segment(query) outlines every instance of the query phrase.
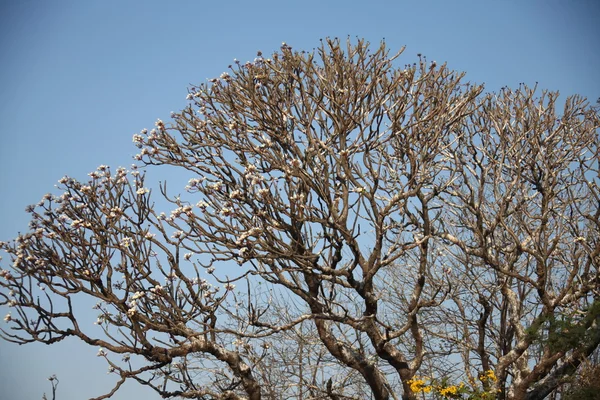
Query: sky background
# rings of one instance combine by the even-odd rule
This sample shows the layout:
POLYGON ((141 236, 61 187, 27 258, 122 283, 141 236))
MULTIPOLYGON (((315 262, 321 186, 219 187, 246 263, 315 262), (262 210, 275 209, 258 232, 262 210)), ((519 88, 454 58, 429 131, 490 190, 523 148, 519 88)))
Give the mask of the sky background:
MULTIPOLYGON (((82 180, 101 164, 129 167, 136 150, 130 138, 144 127, 151 128, 158 117, 168 122, 170 112, 183 109, 188 86, 220 75, 235 58, 243 62, 254 59, 258 49, 267 57, 285 41, 296 49, 312 50, 322 37, 364 37, 376 46, 384 38, 392 51, 407 46, 397 65, 416 62, 418 52, 455 70, 467 71, 467 80, 485 84, 488 92, 507 86, 516 88, 520 82, 562 92, 563 97, 578 93, 595 102, 600 95, 600 4, 597 0, 413 1, 244 1, 60 1, 0 0, 0 240, 8 240, 27 230, 28 218, 24 206, 38 202, 66 174, 82 180)), ((0 341, 0 398, 16 400, 38 399, 51 388, 46 378, 56 373, 60 380, 57 400, 78 400, 100 395, 111 389, 115 378, 106 374, 105 360, 95 357, 97 350, 72 340, 52 346, 30 345, 20 347, 0 341)), ((134 398, 159 399, 157 395, 135 384, 126 384, 112 399, 122 400, 134 398)), ((150 176, 180 181, 171 171, 151 169, 150 176)), ((2 260, 0 268, 6 268, 9 260, 2 260)))

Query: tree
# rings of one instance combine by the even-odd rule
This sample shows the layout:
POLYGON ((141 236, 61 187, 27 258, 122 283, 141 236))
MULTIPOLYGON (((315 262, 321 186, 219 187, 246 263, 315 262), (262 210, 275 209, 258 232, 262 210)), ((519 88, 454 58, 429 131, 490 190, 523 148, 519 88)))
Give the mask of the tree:
POLYGON ((73 336, 99 349, 118 381, 108 397, 128 378, 151 387, 166 398, 223 399, 366 399, 417 398, 419 376, 432 376, 449 397, 486 392, 502 399, 542 399, 569 378, 599 345, 600 178, 598 142, 599 110, 577 95, 567 98, 560 116, 556 113, 558 94, 527 87, 484 94, 482 86, 463 82, 464 75, 419 58, 419 63, 395 67, 398 54, 390 55, 384 43, 373 50, 362 39, 353 44, 327 39, 314 52, 295 52, 286 44, 269 58, 258 57, 188 91, 189 106, 173 116, 170 125, 158 120, 155 129, 134 136, 133 141, 142 151, 135 157, 143 166, 169 165, 191 174, 186 194, 174 196, 161 184, 161 193, 175 208, 167 215, 151 202, 142 168, 112 170, 102 165, 84 183, 65 176, 60 182, 61 196, 46 195, 37 206, 31 206, 31 231, 2 246, 12 262, 2 273, 0 303, 11 307, 2 337, 16 343, 41 342, 51 344, 73 336), (81 299, 94 299, 98 315, 97 326, 82 323, 81 299), (443 386, 464 381, 456 393, 443 386))

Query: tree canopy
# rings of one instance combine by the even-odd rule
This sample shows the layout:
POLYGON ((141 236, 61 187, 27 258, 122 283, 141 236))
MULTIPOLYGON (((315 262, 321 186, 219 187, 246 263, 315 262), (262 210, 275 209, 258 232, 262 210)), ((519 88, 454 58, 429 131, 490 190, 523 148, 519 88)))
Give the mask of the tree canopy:
POLYGON ((85 183, 66 176, 59 181, 60 194, 49 194, 30 208, 30 231, 0 246, 9 255, 1 272, 0 305, 9 307, 1 337, 16 343, 55 343, 71 336, 97 348, 117 380, 114 389, 99 398, 110 398, 127 379, 149 386, 165 398, 216 399, 414 399, 422 395, 457 398, 542 399, 569 380, 600 345, 600 168, 598 108, 576 95, 558 103, 558 93, 523 86, 485 94, 483 86, 465 82, 465 75, 420 57, 415 64, 398 65, 402 51, 392 55, 383 43, 372 48, 367 42, 326 39, 312 52, 296 51, 286 44, 268 58, 259 53, 253 62, 234 64, 219 77, 189 89, 189 105, 166 123, 158 119, 155 129, 134 135, 138 164, 129 169, 100 166, 85 183), (182 195, 169 193, 165 184, 152 190, 144 183, 153 166, 175 166, 191 178, 182 195), (173 207, 162 211, 150 200, 156 189, 173 207), (87 320, 89 299, 98 317, 95 325, 87 320))

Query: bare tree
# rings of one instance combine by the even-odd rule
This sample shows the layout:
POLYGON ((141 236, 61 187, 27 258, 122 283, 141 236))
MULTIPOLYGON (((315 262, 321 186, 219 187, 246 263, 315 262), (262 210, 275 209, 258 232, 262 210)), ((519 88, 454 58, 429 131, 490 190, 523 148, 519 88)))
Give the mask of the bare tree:
POLYGON ((157 210, 145 185, 145 171, 99 167, 85 183, 66 177, 60 180, 61 196, 48 195, 31 208, 31 231, 2 246, 13 264, 2 272, 0 304, 11 306, 3 339, 18 343, 41 342, 51 344, 72 336, 98 348, 118 380, 113 390, 97 399, 111 397, 128 378, 151 387, 165 398, 224 399, 415 399, 414 378, 426 374, 447 382, 463 380, 503 399, 542 399, 571 377, 600 344, 600 239, 599 111, 577 95, 567 99, 561 115, 557 115, 557 93, 543 91, 540 96, 526 86, 483 95, 483 87, 463 82, 464 75, 419 58, 418 63, 398 67, 383 43, 376 50, 360 39, 355 45, 332 39, 312 52, 295 52, 286 43, 268 59, 259 54, 254 62, 234 65, 219 77, 189 90, 189 107, 173 115, 170 125, 158 120, 155 129, 134 136, 141 165, 176 165, 191 176, 185 195, 168 195, 165 184, 159 188, 175 209, 165 214, 157 210), (98 325, 85 324, 85 300, 94 299, 98 325), (495 379, 484 379, 491 370, 495 379))

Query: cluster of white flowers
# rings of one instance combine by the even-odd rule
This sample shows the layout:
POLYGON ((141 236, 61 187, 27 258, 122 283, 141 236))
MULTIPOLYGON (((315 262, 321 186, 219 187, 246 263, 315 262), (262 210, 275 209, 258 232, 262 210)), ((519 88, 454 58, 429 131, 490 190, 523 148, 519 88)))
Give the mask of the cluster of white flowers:
POLYGON ((223 182, 219 181, 217 181, 211 184, 207 185, 207 188, 213 190, 217 191, 221 190, 223 186, 223 182))
POLYGON ((144 297, 145 293, 144 291, 136 291, 131 297, 132 300, 136 300, 141 298, 144 297))
POLYGON ((152 233, 148 232, 146 232, 144 236, 147 239, 151 239, 155 237, 156 235, 152 233))
MULTIPOLYGON (((13 263, 13 267, 18 268, 23 261, 23 257, 22 253, 18 253, 16 258, 15 258, 13 263)), ((5 279, 8 280, 13 277, 12 276, 7 270, 7 275, 4 276, 5 279)), ((1 273, 0 276, 2 276, 1 273)))
POLYGON ((199 97, 201 94, 201 92, 199 91, 191 93, 190 93, 186 96, 186 100, 191 100, 195 97, 199 97))
POLYGON ((163 290, 163 286, 162 286, 158 284, 149 290, 153 293, 156 294, 157 294, 161 293, 163 290))
POLYGON ((2 269, 1 271, 0 269, 0 278, 4 278, 4 280, 10 281, 13 277, 9 270, 2 269))
POLYGON ((258 175, 256 174, 252 176, 250 182, 251 185, 254 186, 258 185, 264 182, 265 179, 262 175, 258 175))
POLYGON ((228 216, 233 215, 233 209, 228 207, 224 207, 220 210, 220 214, 224 216, 228 216))
POLYGON ((171 238, 176 239, 178 239, 182 237, 184 232, 182 231, 176 231, 172 234, 171 238))
POLYGON ((135 145, 139 148, 140 148, 143 146, 144 140, 143 136, 142 136, 138 134, 134 134, 132 140, 135 145))
POLYGON ((143 195, 147 193, 149 193, 149 189, 145 188, 141 188, 136 191, 136 193, 139 195, 143 195))
POLYGON ((242 244, 247 238, 252 236, 256 236, 262 233, 262 229, 257 227, 254 227, 249 230, 245 232, 242 233, 236 241, 236 243, 238 246, 242 244))
POLYGON ((299 203, 303 203, 305 198, 305 195, 303 194, 294 194, 289 198, 290 202, 299 203))
POLYGON ((132 300, 129 304, 129 308, 130 307, 127 311, 127 315, 131 317, 132 316, 136 314, 137 310, 137 302, 136 300, 132 300))
POLYGON ((198 285, 201 290, 207 290, 211 288, 213 286, 205 279, 201 279, 195 278, 193 281, 194 284, 198 285))
POLYGON ((238 188, 230 193, 229 198, 233 200, 236 199, 242 199, 243 197, 242 193, 238 188))
POLYGON ((153 300, 158 296, 160 296, 163 292, 163 286, 162 286, 158 284, 151 288, 150 288, 148 296, 151 300, 153 300))
POLYGON ((69 192, 65 192, 57 199, 61 202, 65 202, 69 201, 72 197, 70 193, 69 192))
POLYGON ((203 178, 193 178, 189 180, 187 185, 185 186, 185 190, 188 191, 188 192, 194 190, 192 189, 197 189, 200 185, 205 179, 203 178))
POLYGON ((254 165, 250 164, 246 166, 244 178, 249 181, 252 186, 255 186, 261 184, 265 181, 265 178, 257 172, 257 167, 254 165))
POLYGON ((270 194, 270 190, 267 188, 262 188, 258 190, 258 195, 263 198, 265 198, 270 194))
POLYGON ((119 167, 116 171, 115 181, 120 184, 122 184, 126 183, 127 179, 126 174, 127 176, 127 170, 123 167, 119 167))
POLYGON ((176 218, 180 216, 181 214, 185 214, 190 217, 193 216, 192 208, 193 207, 189 205, 185 205, 187 206, 179 207, 171 211, 171 218, 176 218))
POLYGON ((207 202, 203 201, 200 201, 195 205, 203 211, 207 210, 205 209, 210 205, 207 202))
POLYGON ((149 143, 150 142, 157 140, 159 138, 158 133, 156 129, 152 129, 149 134, 147 138, 149 143))
POLYGON ((37 268, 41 268, 44 267, 48 265, 48 261, 44 259, 40 258, 39 258, 35 260, 35 265, 37 268))
POLYGON ((132 241, 131 238, 127 237, 126 237, 121 240, 120 245, 122 248, 126 248, 130 246, 132 241))
POLYGON ((98 357, 105 357, 107 354, 103 348, 101 347, 100 347, 97 354, 98 357))
POLYGON ((90 226, 91 224, 82 220, 74 220, 71 222, 71 226, 73 229, 77 229, 81 228, 85 226, 90 226))
POLYGON ((298 169, 302 167, 302 163, 301 160, 297 159, 293 159, 289 161, 289 165, 294 168, 298 169))
POLYGON ((9 313, 4 317, 4 321, 6 322, 10 322, 12 319, 11 314, 9 313))
POLYGON ((122 216, 123 214, 123 212, 121 208, 119 207, 112 207, 109 211, 109 212, 107 216, 109 218, 118 218, 122 216))
POLYGON ((224 286, 225 289, 229 291, 233 290, 235 287, 235 285, 230 283, 226 283, 224 286))

